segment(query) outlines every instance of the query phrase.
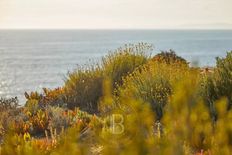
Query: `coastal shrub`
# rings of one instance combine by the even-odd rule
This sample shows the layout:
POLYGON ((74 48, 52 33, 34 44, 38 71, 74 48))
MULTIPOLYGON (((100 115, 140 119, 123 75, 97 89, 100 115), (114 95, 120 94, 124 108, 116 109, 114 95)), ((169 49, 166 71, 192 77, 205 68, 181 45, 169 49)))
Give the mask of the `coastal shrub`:
POLYGON ((9 125, 13 118, 19 114, 21 109, 19 107, 19 102, 17 98, 18 97, 8 99, 4 98, 1 98, 0 101, 0 142, 3 135, 4 135, 9 128, 9 125))
POLYGON ((17 98, 17 97, 8 99, 2 98, 0 98, 0 110, 1 112, 4 111, 11 109, 15 109, 19 106, 19 102, 17 98))
POLYGON ((68 128, 69 127, 75 126, 78 124, 82 124, 83 128, 86 128, 89 124, 90 123, 93 116, 76 108, 74 110, 70 110, 59 107, 55 107, 49 106, 47 110, 49 118, 48 130, 49 129, 56 129, 57 133, 59 133, 63 130, 68 128))
POLYGON ((60 154, 134 154, 222 154, 229 155, 232 151, 232 123, 231 125, 232 113, 231 107, 232 101, 232 52, 229 52, 225 58, 217 58, 217 66, 200 74, 200 68, 190 68, 185 60, 175 55, 174 51, 160 53, 150 61, 144 52, 150 49, 150 45, 141 44, 139 45, 129 45, 104 58, 102 64, 88 68, 80 68, 69 74, 64 87, 51 90, 44 88, 42 93, 34 92, 24 94, 27 99, 26 105, 19 107, 17 98, 7 99, 0 99, 0 154, 13 154, 17 155, 38 154, 49 154, 53 155, 60 154), (98 116, 90 114, 86 112, 97 113, 102 112, 98 116), (123 131, 118 134, 117 131, 123 131), (111 93, 115 90, 115 94, 111 93))
POLYGON ((133 44, 125 45, 125 47, 118 48, 115 52, 109 54, 102 59, 102 63, 104 74, 105 75, 110 78, 113 84, 113 88, 115 88, 117 84, 118 85, 122 85, 122 78, 127 75, 131 73, 138 67, 146 63, 149 59, 148 52, 152 50, 152 46, 149 44, 143 43, 139 43, 137 44, 133 44))
POLYGON ((23 134, 27 132, 32 132, 33 129, 31 128, 32 126, 31 122, 29 122, 29 118, 30 119, 28 115, 22 112, 21 112, 16 115, 8 118, 8 123, 7 130, 18 134, 23 134))
POLYGON ((35 115, 38 111, 42 109, 43 110, 46 108, 41 106, 40 107, 39 101, 35 99, 31 99, 27 101, 25 105, 25 110, 28 115, 35 115))
POLYGON ((176 154, 197 154, 197 152, 204 154, 210 149, 214 146, 213 137, 213 128, 208 110, 201 98, 198 94, 199 84, 200 81, 193 75, 189 74, 191 75, 186 77, 188 78, 183 79, 175 84, 173 90, 173 94, 170 99, 170 104, 167 105, 165 109, 165 114, 161 122, 164 126, 165 133, 162 138, 162 143, 168 145, 166 149, 170 151, 168 154, 175 150, 178 151, 176 154))
MULTIPOLYGON (((170 104, 165 108, 166 112, 161 122, 164 126, 164 130, 163 134, 158 133, 154 134, 153 130, 154 120, 154 116, 149 106, 141 101, 132 99, 133 98, 122 99, 122 102, 133 106, 133 111, 128 115, 127 111, 116 110, 109 114, 110 116, 116 113, 121 114, 126 113, 127 117, 125 117, 123 125, 125 130, 122 134, 113 134, 110 129, 111 128, 106 126, 102 127, 92 125, 89 131, 84 132, 88 138, 80 138, 83 134, 83 127, 80 126, 81 124, 71 127, 60 136, 58 136, 54 139, 34 139, 31 135, 25 134, 22 135, 13 133, 7 134, 1 147, 1 154, 14 154, 18 155, 22 154, 26 155, 35 154, 47 154, 51 155, 62 154, 123 154, 223 154, 227 155, 231 154, 232 149, 232 135, 231 137, 232 127, 230 121, 232 118, 232 113, 226 109, 226 100, 219 100, 216 109, 218 112, 218 121, 213 127, 212 125, 207 108, 200 98, 197 97, 198 85, 198 80, 193 76, 189 76, 189 77, 176 83, 173 89, 173 94, 170 98, 170 104)), ((90 122, 94 121, 92 117, 90 122)))
POLYGON ((123 85, 117 89, 117 93, 118 93, 120 97, 125 97, 137 99, 140 99, 150 104, 151 107, 156 114, 156 117, 159 121, 163 115, 163 109, 166 104, 167 104, 170 94, 171 96, 172 91, 172 87, 174 83, 184 78, 185 75, 189 72, 188 68, 184 67, 178 67, 154 61, 147 64, 141 69, 139 69, 134 72, 128 76, 124 78, 123 83, 123 85))
MULTIPOLYGON (((125 97, 125 98, 122 97, 118 106, 116 105, 105 117, 103 114, 103 119, 108 118, 110 116, 118 115, 120 117, 115 117, 115 122, 120 123, 123 117, 123 126, 112 126, 111 122, 110 120, 109 125, 105 124, 102 131, 96 134, 97 136, 96 138, 100 140, 96 146, 96 150, 100 150, 101 155, 102 154, 152 154, 152 148, 155 148, 153 144, 153 138, 155 138, 152 131, 153 131, 154 119, 154 114, 152 110, 148 104, 141 100, 137 100, 136 98, 125 97), (123 129, 123 131, 120 135, 115 133, 122 131, 119 129, 123 129), (97 147, 100 143, 101 148, 97 147), (120 118, 121 115, 121 120, 120 118)), ((104 98, 109 102, 103 106, 106 106, 106 108, 112 104, 114 104, 113 96, 110 95, 110 91, 105 90, 106 92, 104 98)))
POLYGON ((58 107, 54 107, 50 106, 47 108, 49 119, 48 129, 56 129, 58 133, 59 132, 60 132, 64 129, 68 127, 69 127, 70 123, 69 117, 68 117, 65 115, 66 111, 66 109, 58 107))
POLYGON ((0 101, 0 111, 1 115, 0 116, 0 128, 1 128, 0 130, 6 127, 8 123, 7 119, 8 120, 11 116, 13 116, 17 115, 20 111, 19 105, 17 97, 13 98, 7 99, 4 98, 1 98, 0 101))
POLYGON ((64 89, 61 87, 57 87, 59 88, 51 89, 43 88, 43 98, 41 102, 45 103, 46 105, 55 106, 61 107, 65 107, 67 106, 65 102, 65 98, 64 89))
POLYGON ((167 51, 161 51, 161 53, 155 55, 151 60, 154 61, 168 64, 181 65, 188 66, 188 62, 183 58, 177 55, 176 55, 175 51, 171 50, 167 51))
POLYGON ((48 129, 49 120, 49 116, 47 112, 48 111, 44 111, 40 109, 40 110, 37 111, 36 114, 33 115, 29 117, 29 120, 33 129, 32 134, 36 135, 40 135, 43 134, 46 129, 48 129))
POLYGON ((152 46, 144 43, 140 43, 135 45, 125 45, 125 47, 117 49, 115 52, 110 54, 103 58, 101 63, 95 67, 83 68, 78 68, 73 72, 69 73, 64 87, 65 91, 65 97, 67 104, 68 108, 72 109, 76 107, 80 108, 82 110, 92 114, 95 113, 95 114, 99 112, 98 105, 99 101, 103 94, 102 87, 104 79, 111 79, 113 88, 117 85, 122 85, 122 78, 130 73, 134 71, 134 69, 146 63, 148 59, 147 51, 151 50, 152 46))
POLYGON ((1 154, 6 155, 33 155, 31 154, 36 155, 45 154, 45 152, 43 152, 42 153, 41 148, 36 148, 32 143, 30 140, 25 140, 24 136, 22 135, 18 135, 13 133, 9 133, 6 137, 4 141, 4 145, 1 146, 1 154))
POLYGON ((203 77, 203 86, 202 90, 203 92, 202 94, 206 102, 210 108, 211 112, 211 113, 213 116, 214 120, 216 120, 217 115, 215 109, 215 101, 216 101, 223 97, 226 97, 227 101, 227 108, 228 110, 231 109, 232 103, 232 52, 228 52, 226 57, 224 58, 216 58, 217 64, 213 72, 208 74, 203 77))
MULTIPOLYGON (((10 108, 4 108, 7 109, 16 109, 17 113, 10 115, 12 119, 3 121, 10 122, 14 125, 4 136, 1 140, 0 149, 0 154, 16 154, 14 155, 45 154, 53 155, 60 154, 138 154, 220 154, 230 155, 232 151, 232 123, 231 125, 232 114, 229 105, 231 74, 230 66, 232 57, 228 56, 218 61, 220 62, 212 73, 203 75, 204 78, 211 79, 210 83, 204 83, 207 87, 208 98, 201 98, 199 88, 201 74, 198 69, 194 69, 184 66, 172 65, 165 63, 155 61, 151 61, 140 67, 130 74, 123 77, 122 84, 116 88, 119 96, 112 96, 111 82, 105 82, 101 79, 103 84, 101 101, 101 108, 106 110, 113 105, 113 109, 110 109, 106 115, 102 114, 98 116, 91 115, 76 108, 70 110, 63 106, 52 106, 48 105, 41 108, 33 105, 38 105, 41 95, 39 94, 28 95, 30 100, 27 105, 20 108, 10 108), (211 122, 209 110, 204 101, 210 101, 212 96, 214 107, 217 117, 216 123, 211 122), (121 128, 123 132, 115 135, 115 131, 121 131, 121 128), (62 125, 66 130, 61 133, 62 125)), ((92 87, 95 83, 87 78, 97 77, 93 68, 90 75, 82 70, 77 77, 78 81, 81 82, 81 76, 89 80, 88 84, 92 87)), ((99 69, 99 77, 105 77, 101 74, 99 69)), ((6 111, 2 109, 1 116, 6 111)), ((82 85, 81 90, 87 85, 82 85)))
POLYGON ((67 80, 66 80, 64 89, 65 89, 66 100, 68 108, 73 109, 76 107, 80 108, 80 110, 86 111, 90 113, 98 113, 98 102, 100 98, 102 95, 102 85, 104 77, 103 76, 102 70, 98 67, 97 68, 83 69, 78 69, 74 72, 68 74, 67 80))
POLYGON ((231 109, 232 103, 232 51, 230 52, 228 52, 226 57, 224 58, 219 58, 218 56, 217 60, 216 58, 217 62, 215 74, 216 74, 215 80, 217 92, 218 93, 217 95, 218 99, 223 98, 221 97, 226 97, 228 100, 228 109, 231 109))
MULTIPOLYGON (((53 154, 61 154, 67 150, 72 154, 78 153, 83 154, 143 154, 220 154, 221 151, 224 154, 230 154, 231 150, 230 137, 231 125, 225 122, 231 117, 231 113, 225 113, 223 108, 224 106, 216 108, 220 114, 220 123, 213 128, 207 108, 197 94, 199 83, 195 76, 189 75, 187 78, 176 83, 173 89, 173 96, 170 97, 170 102, 166 109, 166 114, 161 122, 164 126, 164 132, 162 135, 153 133, 154 117, 152 112, 149 106, 141 101, 132 99, 133 98, 121 99, 122 103, 128 104, 133 107, 133 112, 127 113, 127 111, 116 109, 109 114, 111 115, 116 113, 124 115, 124 111, 128 117, 125 117, 123 125, 125 129, 123 133, 118 135, 110 132, 112 130, 106 126, 92 136, 92 132, 87 132, 87 136, 91 136, 92 142, 87 139, 77 140, 81 132, 77 129, 71 128, 58 144, 57 149, 52 150, 53 154), (216 130, 219 132, 212 132, 216 130)), ((223 105, 225 101, 221 101, 219 105, 223 105)), ((108 101, 114 100, 108 96, 108 101)), ((92 127, 96 130, 95 126, 92 127)))
POLYGON ((42 108, 48 106, 61 106, 66 107, 65 98, 64 89, 61 87, 59 87, 54 89, 43 88, 43 92, 41 93, 35 92, 31 92, 29 95, 26 91, 24 95, 27 100, 26 103, 26 106, 30 106, 30 102, 37 101, 38 106, 42 108))

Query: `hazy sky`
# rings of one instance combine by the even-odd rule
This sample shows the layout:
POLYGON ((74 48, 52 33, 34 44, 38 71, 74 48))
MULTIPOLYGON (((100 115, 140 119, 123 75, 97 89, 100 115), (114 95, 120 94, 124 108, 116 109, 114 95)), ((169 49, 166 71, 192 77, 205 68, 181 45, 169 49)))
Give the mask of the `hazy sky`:
POLYGON ((0 28, 79 28, 90 29, 107 28, 111 29, 116 28, 126 29, 131 28, 138 29, 151 28, 228 28, 232 29, 232 0, 0 0, 0 28))

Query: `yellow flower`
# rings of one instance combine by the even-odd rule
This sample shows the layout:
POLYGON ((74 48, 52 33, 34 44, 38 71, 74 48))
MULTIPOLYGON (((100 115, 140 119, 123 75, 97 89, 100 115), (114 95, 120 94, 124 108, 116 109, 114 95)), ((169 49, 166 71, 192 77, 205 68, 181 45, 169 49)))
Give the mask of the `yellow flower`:
POLYGON ((29 133, 27 131, 24 135, 24 139, 25 141, 29 141, 31 138, 29 133))

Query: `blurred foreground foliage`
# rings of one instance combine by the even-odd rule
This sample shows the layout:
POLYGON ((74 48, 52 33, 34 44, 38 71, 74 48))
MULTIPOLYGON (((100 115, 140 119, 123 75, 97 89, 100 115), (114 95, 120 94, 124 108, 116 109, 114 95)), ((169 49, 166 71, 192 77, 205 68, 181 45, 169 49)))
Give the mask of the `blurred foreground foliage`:
POLYGON ((50 155, 67 154, 170 154, 232 154, 232 113, 231 109, 232 93, 232 52, 228 52, 226 58, 217 58, 217 65, 213 68, 205 68, 205 69, 190 67, 187 61, 177 55, 172 51, 162 52, 151 58, 148 53, 152 48, 149 44, 141 43, 136 45, 128 45, 115 51, 104 58, 101 64, 87 68, 81 68, 69 73, 64 86, 53 90, 44 88, 43 93, 33 92, 24 94, 27 99, 25 106, 18 106, 17 98, 0 100, 0 137, 1 143, 0 150, 2 155, 52 154, 50 155))

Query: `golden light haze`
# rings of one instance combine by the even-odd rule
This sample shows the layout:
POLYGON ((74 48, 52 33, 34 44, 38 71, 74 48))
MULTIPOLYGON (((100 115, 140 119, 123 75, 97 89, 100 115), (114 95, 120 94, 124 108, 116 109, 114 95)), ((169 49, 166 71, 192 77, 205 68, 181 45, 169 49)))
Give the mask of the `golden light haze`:
POLYGON ((64 29, 68 28, 91 29, 152 29, 159 28, 163 29, 188 28, 207 28, 232 29, 232 13, 231 8, 232 4, 232 0, 0 0, 0 28, 33 28, 46 29, 51 28, 64 29))

